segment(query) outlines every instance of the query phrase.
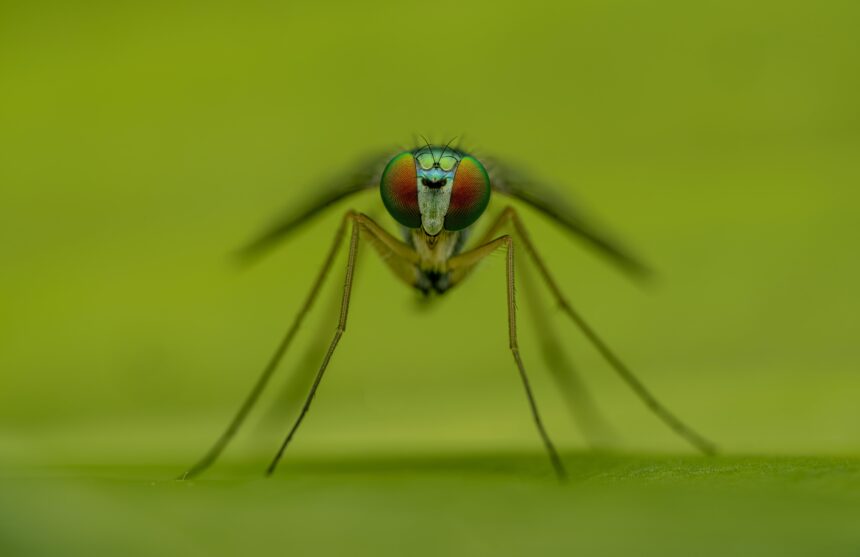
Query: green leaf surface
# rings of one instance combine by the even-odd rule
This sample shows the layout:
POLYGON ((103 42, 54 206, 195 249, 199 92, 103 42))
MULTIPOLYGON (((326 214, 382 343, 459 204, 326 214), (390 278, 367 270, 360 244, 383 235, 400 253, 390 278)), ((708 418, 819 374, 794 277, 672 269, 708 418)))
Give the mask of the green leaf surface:
POLYGON ((293 555, 545 555, 782 556, 809 555, 856 556, 860 543, 860 458, 683 457, 582 453, 564 455, 572 476, 566 485, 557 484, 543 455, 500 453, 359 458, 333 456, 287 460, 273 478, 262 478, 262 462, 219 467, 201 479, 182 481, 170 479, 181 467, 95 467, 30 469, 24 474, 4 470, 0 485, 0 538, 6 555, 250 555, 271 553, 293 555))

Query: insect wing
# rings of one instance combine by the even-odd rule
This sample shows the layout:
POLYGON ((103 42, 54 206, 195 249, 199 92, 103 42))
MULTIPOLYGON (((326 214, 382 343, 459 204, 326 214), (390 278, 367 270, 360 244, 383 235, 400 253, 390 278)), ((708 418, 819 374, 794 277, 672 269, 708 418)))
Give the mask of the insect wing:
POLYGON ((239 254, 241 259, 252 260, 265 254, 307 221, 343 199, 366 190, 378 188, 380 177, 390 156, 388 152, 384 155, 377 155, 363 158, 353 165, 356 171, 339 176, 316 188, 316 192, 311 201, 305 204, 301 209, 288 211, 257 237, 240 249, 239 254))
POLYGON ((651 275, 651 270, 638 258, 634 256, 601 227, 594 223, 551 188, 494 161, 486 161, 494 191, 515 198, 535 209, 555 222, 584 240, 592 247, 631 275, 641 278, 645 278, 651 275))

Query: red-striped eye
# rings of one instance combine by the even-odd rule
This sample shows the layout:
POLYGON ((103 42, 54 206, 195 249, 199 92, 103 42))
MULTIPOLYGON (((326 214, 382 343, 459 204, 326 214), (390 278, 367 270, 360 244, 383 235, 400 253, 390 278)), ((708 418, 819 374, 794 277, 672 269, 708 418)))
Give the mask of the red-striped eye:
POLYGON ((489 202, 491 189, 488 173, 477 159, 466 155, 460 162, 454 177, 450 204, 445 220, 445 229, 450 230, 462 230, 475 222, 485 210, 489 202))
POLYGON ((421 224, 421 215, 418 203, 417 172, 414 156, 409 152, 404 152, 392 159, 388 164, 383 172, 380 185, 381 197, 386 208, 396 221, 409 228, 419 228, 421 224))

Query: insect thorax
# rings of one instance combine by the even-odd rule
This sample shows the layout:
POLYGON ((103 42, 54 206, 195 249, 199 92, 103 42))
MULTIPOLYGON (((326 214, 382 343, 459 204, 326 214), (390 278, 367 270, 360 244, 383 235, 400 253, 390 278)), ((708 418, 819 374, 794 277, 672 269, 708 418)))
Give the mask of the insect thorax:
POLYGON ((416 280, 415 287, 426 294, 432 291, 439 293, 446 291, 450 287, 449 280, 449 274, 447 264, 449 259, 461 251, 466 235, 463 231, 443 231, 434 236, 427 235, 422 229, 413 229, 408 231, 408 241, 420 256, 416 271, 416 280))

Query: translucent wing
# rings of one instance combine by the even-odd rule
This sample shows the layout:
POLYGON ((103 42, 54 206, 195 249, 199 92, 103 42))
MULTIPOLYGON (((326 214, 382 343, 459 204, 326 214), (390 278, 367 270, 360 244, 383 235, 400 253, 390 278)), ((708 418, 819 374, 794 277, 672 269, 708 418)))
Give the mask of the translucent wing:
POLYGON ((300 209, 287 211, 284 215, 276 220, 256 238, 239 250, 238 255, 242 260, 251 260, 263 255, 303 224, 338 202, 357 193, 379 187, 380 176, 390 155, 377 155, 363 158, 352 167, 354 171, 337 177, 318 187, 314 188, 315 192, 310 201, 304 204, 300 209))
POLYGON ((486 161, 494 191, 517 199, 537 210, 582 239, 589 245, 617 265, 623 270, 639 278, 645 278, 651 275, 651 270, 639 259, 633 255, 608 233, 589 219, 552 189, 494 161, 486 161))

